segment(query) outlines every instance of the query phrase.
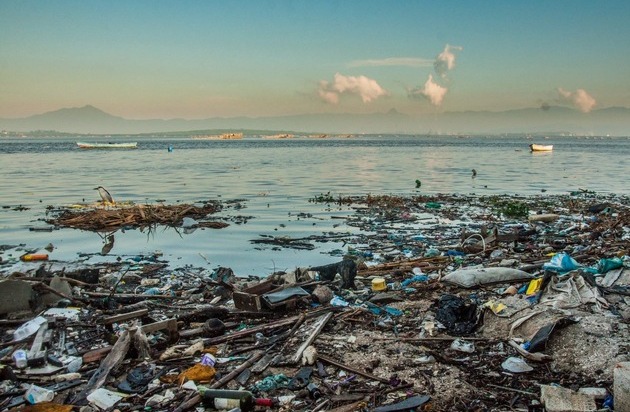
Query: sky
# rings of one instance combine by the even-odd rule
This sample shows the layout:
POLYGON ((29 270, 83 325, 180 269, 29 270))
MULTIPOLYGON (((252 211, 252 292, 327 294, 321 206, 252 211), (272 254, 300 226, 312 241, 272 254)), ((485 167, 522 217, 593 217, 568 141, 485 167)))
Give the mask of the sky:
POLYGON ((561 104, 584 113, 612 106, 630 107, 630 2, 626 0, 433 1, 349 0, 342 1, 206 0, 202 1, 118 0, 99 1, 87 0, 6 0, 0 2, 0 118, 19 118, 67 107, 94 106, 109 113, 131 119, 283 116, 308 113, 368 113, 395 110, 409 115, 457 111, 498 111, 561 104))

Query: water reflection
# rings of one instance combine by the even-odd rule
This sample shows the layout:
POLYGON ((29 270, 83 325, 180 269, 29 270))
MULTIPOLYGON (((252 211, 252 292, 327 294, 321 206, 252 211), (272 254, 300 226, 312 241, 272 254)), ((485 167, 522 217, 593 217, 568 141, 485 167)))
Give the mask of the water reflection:
POLYGON ((101 250, 100 255, 104 256, 110 253, 114 246, 115 239, 114 234, 116 232, 113 232, 104 236, 97 232, 104 242, 104 244, 101 250))
POLYGON ((261 268, 288 269, 295 265, 328 263, 320 248, 335 249, 343 245, 326 244, 313 251, 291 251, 259 250, 248 241, 262 235, 302 237, 345 228, 334 228, 328 216, 338 212, 324 209, 323 205, 309 203, 308 199, 329 191, 332 196, 392 194, 475 193, 479 194, 510 193, 529 195, 565 193, 582 188, 603 192, 629 193, 630 188, 621 176, 628 175, 627 159, 630 154, 630 139, 600 141, 569 138, 550 139, 555 151, 530 154, 525 138, 470 138, 391 136, 335 140, 246 140, 235 142, 196 142, 191 140, 157 139, 143 141, 137 150, 121 152, 87 152, 76 149, 74 141, 26 142, 1 142, 0 147, 0 192, 4 208, 0 209, 0 245, 22 243, 31 248, 38 248, 51 242, 56 246, 53 258, 73 260, 77 253, 100 251, 100 255, 151 254, 158 250, 183 264, 209 265, 199 256, 204 255, 214 265, 231 266, 238 274, 259 273, 261 268), (99 196, 91 189, 97 185, 110 189, 118 202, 146 203, 159 200, 167 204, 192 203, 209 199, 227 200, 242 199, 243 210, 227 210, 228 215, 244 215, 240 222, 220 230, 185 228, 148 228, 102 233, 98 239, 91 233, 66 229, 44 233, 25 230, 44 214, 47 206, 68 205, 99 196), (319 219, 294 218, 298 213, 311 214, 319 219), (178 149, 170 152, 164 149, 168 143, 178 149), (16 205, 22 205, 30 210, 18 211, 16 205))

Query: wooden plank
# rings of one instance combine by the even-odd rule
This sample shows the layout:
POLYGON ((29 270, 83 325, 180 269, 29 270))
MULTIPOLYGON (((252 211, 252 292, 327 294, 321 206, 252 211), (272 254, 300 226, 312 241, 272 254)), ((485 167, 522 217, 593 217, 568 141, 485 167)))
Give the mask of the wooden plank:
POLYGON ((168 319, 161 321, 156 322, 146 325, 142 326, 143 332, 148 334, 160 330, 167 329, 171 333, 177 333, 177 319, 173 318, 172 319, 168 319))
POLYGON ((332 312, 328 312, 320 317, 314 324, 314 328, 312 332, 309 336, 302 344, 298 349, 295 354, 293 360, 294 363, 298 363, 300 360, 304 351, 315 339, 319 334, 323 328, 331 318, 333 314, 332 312))
POLYGON ((360 370, 346 365, 331 358, 327 356, 322 354, 318 354, 318 359, 329 364, 341 369, 345 370, 372 380, 388 384, 390 383, 389 379, 381 378, 360 370))
POLYGON ((48 330, 48 323, 44 322, 39 328, 28 354, 27 361, 29 366, 40 366, 46 363, 46 350, 42 349, 45 339, 46 333, 48 330))
POLYGON ((148 309, 141 309, 136 311, 132 312, 115 315, 104 318, 104 324, 109 325, 114 323, 123 322, 132 319, 138 318, 144 316, 148 315, 148 309))
POLYGON ((102 348, 93 350, 90 351, 85 353, 82 357, 83 363, 89 363, 98 361, 103 358, 112 350, 112 346, 107 346, 102 348))
POLYGON ((108 298, 131 299, 147 300, 154 299, 182 299, 178 296, 166 295, 151 295, 131 294, 127 294, 123 293, 119 294, 113 294, 101 292, 84 292, 83 293, 88 296, 92 297, 101 298, 110 297, 108 298))
POLYGON ((119 364, 120 364, 125 357, 129 349, 131 340, 129 331, 125 330, 120 336, 110 352, 107 356, 101 363, 81 392, 75 396, 71 403, 79 405, 85 405, 87 396, 95 390, 101 387, 107 379, 111 370, 119 364))

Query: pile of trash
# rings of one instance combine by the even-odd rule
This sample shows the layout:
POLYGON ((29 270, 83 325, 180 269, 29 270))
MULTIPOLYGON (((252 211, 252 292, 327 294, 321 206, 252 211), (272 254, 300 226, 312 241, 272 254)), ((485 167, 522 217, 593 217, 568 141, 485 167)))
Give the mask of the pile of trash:
POLYGON ((81 411, 120 410, 182 411, 191 410, 348 411, 469 410, 562 411, 630 410, 630 362, 628 321, 630 317, 629 199, 582 192, 565 196, 536 198, 455 196, 367 197, 350 199, 355 211, 347 220, 362 231, 347 237, 347 249, 336 264, 302 267, 261 277, 239 277, 230 269, 172 268, 154 257, 74 268, 61 262, 30 262, 33 269, 9 274, 0 283, 1 366, 0 410, 81 411))
MULTIPOLYGON (((221 210, 221 203, 214 201, 207 201, 200 205, 188 204, 166 205, 162 204, 150 205, 127 203, 106 204, 101 202, 93 204, 78 204, 49 211, 50 216, 45 222, 56 227, 66 227, 84 230, 112 232, 122 228, 143 228, 158 225, 178 227, 185 223, 184 219, 202 219, 221 210)), ((228 226, 226 222, 217 222, 203 221, 199 227, 220 228, 228 226)))

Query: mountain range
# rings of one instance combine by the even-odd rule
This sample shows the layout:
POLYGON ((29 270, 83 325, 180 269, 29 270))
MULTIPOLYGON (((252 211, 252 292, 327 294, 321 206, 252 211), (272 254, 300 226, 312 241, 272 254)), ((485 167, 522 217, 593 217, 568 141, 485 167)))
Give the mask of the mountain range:
POLYGON ((445 112, 413 116, 401 113, 393 109, 384 113, 358 114, 337 114, 327 113, 264 117, 219 117, 193 120, 181 119, 167 119, 133 120, 111 115, 95 107, 89 105, 79 108, 66 108, 22 118, 0 119, 0 129, 17 132, 25 132, 41 130, 83 134, 127 134, 164 133, 180 131, 221 130, 261 130, 290 131, 306 133, 352 133, 447 134, 492 134, 515 133, 630 136, 630 108, 620 107, 610 107, 583 113, 573 109, 557 106, 541 108, 528 108, 495 112, 480 111, 445 112))

